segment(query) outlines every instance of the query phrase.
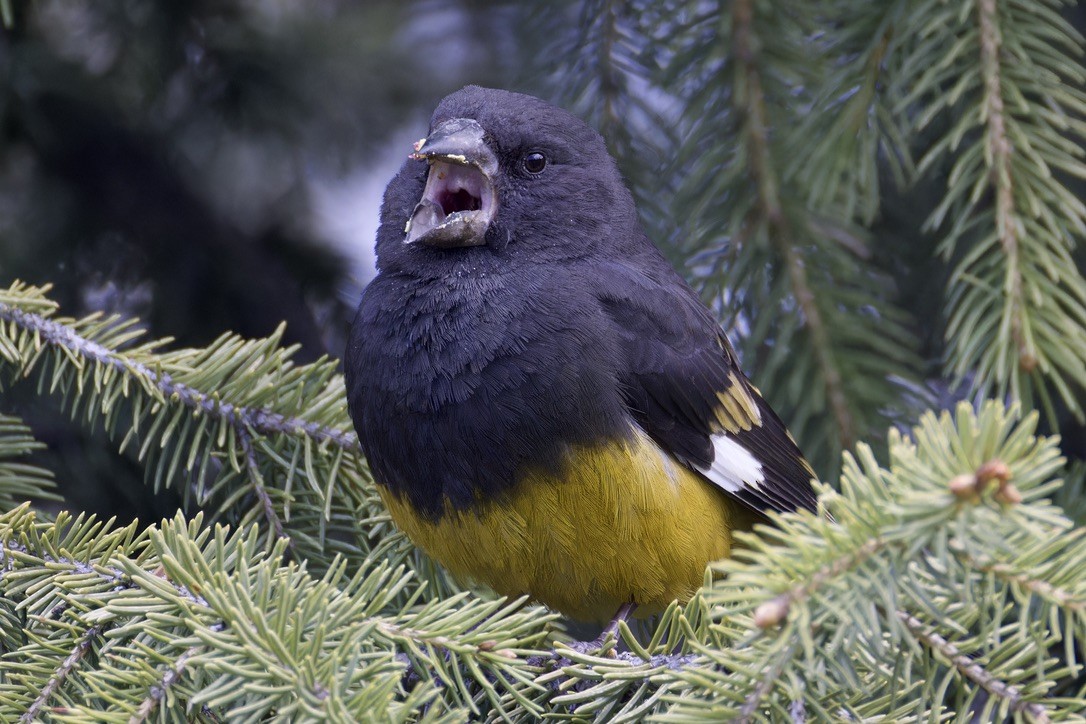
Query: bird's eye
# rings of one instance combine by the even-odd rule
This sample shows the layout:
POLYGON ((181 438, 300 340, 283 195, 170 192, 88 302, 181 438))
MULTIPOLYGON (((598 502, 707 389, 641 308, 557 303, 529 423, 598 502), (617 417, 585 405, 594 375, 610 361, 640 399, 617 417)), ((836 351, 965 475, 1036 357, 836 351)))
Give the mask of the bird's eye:
POLYGON ((523 164, 526 171, 533 174, 538 174, 542 172, 546 165, 546 158, 541 152, 531 152, 524 157, 523 164))

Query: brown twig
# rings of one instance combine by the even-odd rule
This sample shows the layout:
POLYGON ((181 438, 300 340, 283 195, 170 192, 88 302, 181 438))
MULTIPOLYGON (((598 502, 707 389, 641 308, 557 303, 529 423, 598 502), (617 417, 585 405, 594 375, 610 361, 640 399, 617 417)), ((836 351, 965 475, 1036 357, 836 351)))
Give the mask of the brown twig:
POLYGON ((951 541, 949 548, 954 555, 966 565, 978 571, 991 574, 1005 582, 1014 584, 1054 603, 1058 606, 1079 613, 1086 611, 1086 599, 1062 588, 1023 573, 1010 564, 998 562, 991 558, 980 558, 969 553, 958 543, 951 541))
POLYGON ((733 4, 732 49, 745 92, 736 94, 744 103, 740 110, 747 120, 744 129, 751 153, 751 173, 758 191, 758 202, 771 230, 770 237, 784 260, 796 301, 802 312, 813 343, 817 361, 821 370, 828 402, 836 424, 839 441, 843 449, 850 449, 856 441, 855 425, 844 389, 843 379, 835 361, 827 327, 810 286, 803 261, 797 252, 791 229, 782 205, 769 147, 769 125, 766 113, 764 92, 753 39, 753 0, 738 0, 733 4))
POLYGON ((1011 336, 1018 350, 1019 364, 1024 371, 1031 371, 1037 366, 1038 361, 1024 330, 1025 311, 1016 210, 1014 198, 1012 160, 1014 150, 1007 131, 1001 84, 1000 51, 1001 42, 998 25, 996 0, 978 0, 977 5, 981 56, 985 87, 984 110, 986 121, 986 142, 988 154, 991 160, 990 180, 995 189, 997 230, 1003 251, 1007 259, 1007 279, 1005 289, 1011 336))
POLYGON ((767 628, 780 622, 786 616, 793 603, 806 599, 825 583, 839 576, 846 571, 851 569, 873 555, 885 546, 886 542, 880 538, 872 538, 855 550, 835 560, 819 569, 806 581, 782 593, 757 607, 754 615, 755 623, 761 628, 767 628))
POLYGON ((36 720, 40 711, 88 652, 103 630, 103 626, 97 625, 87 629, 74 648, 57 669, 35 699, 20 718, 20 721, 28 723, 36 720))
POLYGON ((1016 687, 998 679, 971 658, 963 654, 951 643, 934 631, 930 630, 918 619, 903 611, 897 611, 896 615, 917 640, 949 662, 967 679, 980 686, 991 695, 1008 702, 1009 707, 1012 712, 1025 714, 1040 724, 1049 722, 1048 713, 1042 705, 1024 700, 1020 692, 1016 687))
POLYGON ((248 476, 253 490, 260 502, 266 519, 271 526, 276 538, 286 539, 288 547, 294 550, 293 540, 286 534, 283 525, 265 485, 253 447, 251 435, 247 429, 241 429, 236 432, 245 457, 248 476))
POLYGON ((151 688, 148 695, 129 719, 129 724, 140 724, 147 720, 164 697, 170 687, 181 677, 188 662, 198 651, 200 647, 191 647, 182 654, 166 672, 156 685, 151 688))
POLYGON ((216 419, 222 419, 237 429, 247 427, 260 434, 279 434, 310 437, 318 442, 327 442, 352 452, 360 452, 357 437, 354 433, 322 425, 300 418, 286 416, 266 409, 242 406, 223 401, 183 383, 173 380, 169 374, 156 371, 144 363, 129 359, 81 335, 71 327, 37 314, 0 302, 0 319, 9 321, 24 329, 35 333, 47 344, 67 352, 71 352, 146 383, 151 387, 158 389, 166 399, 175 400, 186 407, 216 419))
POLYGON ((797 645, 797 640, 793 639, 788 645, 783 648, 773 664, 766 669, 763 675, 746 698, 739 712, 739 717, 735 720, 740 724, 747 724, 752 721, 755 713, 760 706, 762 701, 778 680, 785 663, 792 657, 797 645))

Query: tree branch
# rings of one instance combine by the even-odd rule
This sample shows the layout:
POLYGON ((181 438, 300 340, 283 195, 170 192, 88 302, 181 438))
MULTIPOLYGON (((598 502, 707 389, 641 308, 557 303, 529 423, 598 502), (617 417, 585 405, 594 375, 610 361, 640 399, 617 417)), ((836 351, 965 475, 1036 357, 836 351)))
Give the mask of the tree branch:
POLYGON ((615 109, 616 97, 621 89, 620 72, 615 66, 613 57, 614 47, 618 40, 618 8, 613 0, 606 0, 602 14, 603 27, 599 57, 600 81, 600 95, 603 102, 601 132, 606 139, 615 138, 622 127, 615 109))
POLYGON ((996 0, 978 0, 977 5, 979 24, 980 48, 985 89, 984 114, 986 121, 986 148, 990 166, 990 181, 995 188, 997 232, 1007 261, 1007 269, 1004 291, 1006 298, 1005 315, 1009 316, 1010 333, 1018 351, 1019 365, 1026 372, 1032 371, 1038 364, 1035 352, 1025 330, 1026 320, 1018 232, 1018 221, 1014 198, 1012 160, 1014 149, 1007 133, 1001 83, 1000 52, 1001 39, 998 25, 996 0))
MULTIPOLYGON (((56 573, 56 564, 69 567, 72 572, 82 575, 94 575, 116 587, 132 588, 136 586, 129 574, 119 568, 103 565, 100 561, 92 564, 60 556, 55 557, 45 553, 32 552, 26 545, 9 540, 6 546, 0 543, 0 564, 5 572, 13 572, 17 554, 30 558, 38 557, 43 563, 50 564, 50 573, 56 573)), ((194 594, 185 587, 167 580, 180 597, 195 605, 209 609, 209 603, 201 596, 194 594)))
POLYGON ((780 622, 787 614, 793 604, 806 599, 824 584, 858 565, 884 547, 887 543, 882 539, 877 537, 869 540, 854 551, 842 556, 822 567, 806 581, 780 594, 774 598, 760 605, 756 610, 754 615, 755 623, 761 628, 766 628, 780 622))
POLYGON ((56 670, 54 674, 42 689, 37 697, 20 717, 20 721, 28 724, 36 720, 40 711, 88 652, 96 639, 102 634, 103 626, 96 625, 88 628, 75 647, 56 670))
POLYGON ((951 643, 934 631, 930 631, 918 619, 903 611, 897 611, 896 615, 919 641, 948 661, 969 680, 980 686, 991 695, 1007 701, 1012 712, 1025 714, 1040 724, 1045 724, 1050 720, 1044 707, 1037 703, 1025 701, 1017 688, 998 679, 992 675, 974 660, 963 654, 951 643))
POLYGON ((745 699, 739 713, 739 717, 736 721, 740 724, 748 724, 753 721, 754 715, 760 706, 762 701, 778 680, 784 666, 791 658, 795 651, 798 639, 793 639, 788 645, 783 648, 772 664, 766 670, 755 686, 745 699))
POLYGON ((129 359, 79 334, 71 327, 39 315, 0 302, 0 319, 10 321, 23 329, 34 333, 49 345, 119 371, 160 391, 165 398, 176 400, 186 407, 227 422, 238 431, 248 428, 261 434, 279 434, 310 437, 318 442, 327 442, 355 453, 361 452, 355 433, 335 428, 323 426, 301 418, 287 416, 262 408, 245 407, 225 402, 183 383, 174 381, 169 374, 155 371, 143 363, 129 359))
POLYGON ((1055 602, 1057 606, 1079 613, 1086 611, 1086 599, 1062 588, 1057 587, 1045 581, 1023 574, 1009 564, 997 562, 990 558, 979 558, 970 554, 959 545, 951 541, 949 548, 963 563, 984 573, 990 573, 1005 582, 1015 584, 1041 597, 1055 602))
POLYGON ((186 650, 181 655, 167 671, 156 686, 151 687, 148 695, 129 719, 129 724, 140 724, 148 719, 158 705, 165 696, 169 688, 181 677, 188 662, 202 647, 193 647, 186 650))
POLYGON ((276 538, 286 539, 288 547, 294 552, 293 540, 285 532, 283 525, 265 485, 252 444, 251 434, 248 429, 242 428, 237 430, 237 435, 245 457, 248 476, 254 491, 261 504, 265 519, 269 522, 276 538))
POLYGON ((770 228, 770 237, 784 261, 796 301, 803 313, 813 344, 818 364, 821 369, 828 402, 836 423, 839 441, 843 449, 851 449, 856 440, 855 423, 849 407, 840 370, 837 366, 827 328, 810 286, 802 259, 796 250, 791 229, 781 203, 768 140, 769 130, 760 70, 757 66, 753 37, 753 0, 737 0, 733 5, 732 45, 734 58, 746 93, 736 94, 746 121, 744 129, 751 156, 751 171, 757 190, 759 204, 770 228))

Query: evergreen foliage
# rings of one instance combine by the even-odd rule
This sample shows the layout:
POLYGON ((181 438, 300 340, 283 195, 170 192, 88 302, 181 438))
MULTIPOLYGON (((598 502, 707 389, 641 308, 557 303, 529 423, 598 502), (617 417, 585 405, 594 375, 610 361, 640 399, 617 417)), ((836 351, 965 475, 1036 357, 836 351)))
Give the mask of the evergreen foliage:
MULTIPOLYGON (((1086 704, 1079 657, 1086 630, 1086 544, 1073 524, 1048 501, 1063 463, 1055 439, 1034 437, 1037 419, 988 403, 978 416, 964 403, 953 417, 927 414, 910 437, 891 433, 889 467, 880 467, 868 446, 846 457, 841 492, 823 489, 826 515, 788 515, 744 538, 747 545, 688 605, 669 608, 646 638, 619 627, 627 652, 568 649, 555 616, 526 603, 455 591, 391 529, 368 478, 342 404, 342 380, 323 363, 293 367, 275 339, 245 342, 227 336, 211 349, 164 352, 117 320, 57 318, 44 290, 17 284, 0 295, 0 339, 5 384, 28 378, 80 419, 105 426, 121 444, 140 444, 151 483, 185 486, 208 512, 149 526, 43 513, 25 503, 0 516, 0 711, 6 717, 71 719, 315 720, 529 718, 548 714, 605 721, 635 720, 651 714, 670 721, 791 716, 871 718, 1015 716, 1034 721, 1072 719, 1086 704)), ((7 466, 0 482, 16 477, 23 495, 48 496, 48 475, 7 466)), ((30 451, 36 443, 14 424, 3 448, 30 451)))
POLYGON ((34 451, 41 449, 45 446, 34 439, 29 429, 16 417, 0 414, 0 511, 7 511, 32 498, 40 500, 61 500, 53 491, 54 483, 50 471, 26 462, 25 458, 34 451))
POLYGON ((820 2, 795 5, 756 0, 721 2, 615 3, 587 2, 580 35, 561 49, 566 61, 554 84, 571 105, 603 129, 641 201, 648 227, 732 326, 745 365, 826 478, 834 478, 840 454, 860 439, 878 440, 887 425, 913 419, 949 385, 961 397, 1008 396, 1042 407, 1053 423, 1065 408, 1081 419, 1080 399, 1086 379, 1086 281, 1071 254, 1086 231, 1085 207, 1074 184, 1086 175, 1082 149, 1084 114, 1082 37, 1059 13, 1065 2, 820 2), (912 199, 911 217, 886 230, 882 207, 911 188, 939 188, 938 196, 912 199), (946 311, 930 300, 941 292, 946 311), (924 345, 933 328, 943 336, 924 345))
MULTIPOLYGON (((594 651, 571 645, 562 620, 536 605, 464 589, 411 547, 382 508, 347 416, 342 380, 332 359, 299 364, 281 329, 264 340, 225 334, 205 347, 174 349, 123 317, 62 318, 49 289, 16 282, 0 292, 0 393, 30 389, 35 403, 55 406, 139 460, 149 487, 177 491, 184 510, 154 525, 59 512, 52 474, 37 461, 42 445, 0 397, 0 719, 30 721, 435 721, 552 719, 590 721, 1083 721, 1086 710, 1086 553, 1082 464, 1065 465, 1075 448, 1048 432, 1081 417, 1086 375, 1086 287, 1080 262, 1086 214, 1077 185, 1085 176, 1082 40, 1060 0, 725 1, 590 2, 507 10, 512 25, 548 29, 550 65, 537 82, 605 132, 637 196, 648 228, 726 320, 756 383, 792 428, 826 481, 820 514, 774 516, 733 559, 713 565, 696 597, 594 651), (938 402, 954 413, 920 412, 938 402)), ((12 3, 0 2, 4 23, 18 22, 12 3)))

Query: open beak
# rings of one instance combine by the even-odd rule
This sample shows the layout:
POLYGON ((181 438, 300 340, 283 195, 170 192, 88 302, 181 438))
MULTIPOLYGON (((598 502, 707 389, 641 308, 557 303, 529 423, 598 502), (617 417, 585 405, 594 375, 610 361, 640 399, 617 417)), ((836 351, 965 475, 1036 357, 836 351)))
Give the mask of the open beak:
POLYGON ((405 228, 405 243, 420 243, 444 249, 484 245, 486 232, 495 214, 497 199, 492 179, 498 170, 497 157, 485 142, 483 129, 476 121, 469 119, 451 119, 442 123, 426 138, 416 144, 414 158, 428 160, 430 168, 424 191, 405 228))

